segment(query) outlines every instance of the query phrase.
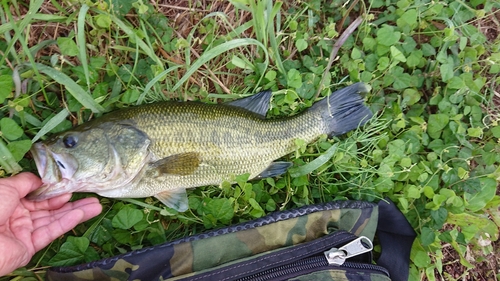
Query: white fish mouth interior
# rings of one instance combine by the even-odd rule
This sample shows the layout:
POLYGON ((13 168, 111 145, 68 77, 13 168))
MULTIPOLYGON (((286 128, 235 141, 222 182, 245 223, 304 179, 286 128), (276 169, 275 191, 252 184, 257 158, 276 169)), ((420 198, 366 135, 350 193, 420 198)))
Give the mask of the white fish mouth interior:
POLYGON ((64 171, 63 172, 56 162, 58 160, 53 158, 53 154, 46 146, 41 143, 36 143, 32 149, 32 154, 39 174, 44 184, 52 184, 60 181, 64 171))
POLYGON ((35 143, 33 148, 32 149, 32 155, 34 159, 40 177, 44 178, 45 176, 47 165, 47 151, 43 145, 43 144, 39 143, 35 143))

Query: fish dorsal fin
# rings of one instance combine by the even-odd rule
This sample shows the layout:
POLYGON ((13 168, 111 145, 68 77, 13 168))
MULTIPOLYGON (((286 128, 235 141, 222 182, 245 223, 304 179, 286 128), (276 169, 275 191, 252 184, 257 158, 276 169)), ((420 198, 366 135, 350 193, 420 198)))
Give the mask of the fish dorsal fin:
POLYGON ((188 208, 188 200, 186 192, 186 190, 182 188, 177 188, 179 189, 168 190, 170 191, 164 191, 159 193, 154 196, 164 204, 169 207, 178 211, 179 212, 183 212, 187 210, 188 208))
POLYGON ((151 169, 157 169, 158 172, 162 174, 172 174, 179 175, 183 176, 192 174, 199 167, 200 163, 199 154, 195 152, 189 152, 172 155, 167 157, 159 160, 151 164, 151 169))
POLYGON ((292 162, 273 162, 263 171, 257 176, 254 178, 257 179, 261 178, 274 177, 280 175, 286 172, 289 167, 292 166, 292 162))
POLYGON ((270 102, 272 95, 272 90, 266 90, 258 93, 254 95, 233 101, 226 103, 228 105, 234 106, 246 109, 259 115, 262 117, 265 117, 269 109, 270 102))

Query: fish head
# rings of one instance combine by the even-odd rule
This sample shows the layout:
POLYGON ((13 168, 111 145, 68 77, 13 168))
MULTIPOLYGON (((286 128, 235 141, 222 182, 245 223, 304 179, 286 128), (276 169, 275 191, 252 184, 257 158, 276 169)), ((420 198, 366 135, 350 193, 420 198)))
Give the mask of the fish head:
POLYGON ((81 126, 74 129, 54 136, 43 142, 35 143, 31 149, 34 160, 43 183, 41 187, 28 195, 28 199, 35 200, 42 200, 51 198, 62 194, 74 192, 99 192, 120 187, 132 180, 142 169, 149 157, 148 148, 150 141, 146 134, 137 129, 133 125, 109 122, 90 126, 81 126))

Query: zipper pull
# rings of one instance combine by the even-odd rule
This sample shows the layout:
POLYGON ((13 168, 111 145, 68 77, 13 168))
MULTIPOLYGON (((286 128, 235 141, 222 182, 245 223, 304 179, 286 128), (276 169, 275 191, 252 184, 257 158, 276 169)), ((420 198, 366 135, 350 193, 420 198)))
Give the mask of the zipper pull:
POLYGON ((327 259, 329 264, 334 265, 342 265, 345 261, 347 259, 354 256, 360 255, 367 252, 371 251, 373 249, 373 245, 369 238, 365 237, 366 236, 362 236, 339 248, 333 248, 328 251, 325 251, 324 254, 327 259))

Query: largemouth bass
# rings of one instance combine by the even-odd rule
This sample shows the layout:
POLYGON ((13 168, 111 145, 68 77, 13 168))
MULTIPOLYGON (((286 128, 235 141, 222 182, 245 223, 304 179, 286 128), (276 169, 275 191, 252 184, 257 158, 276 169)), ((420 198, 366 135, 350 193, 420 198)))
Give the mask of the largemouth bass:
POLYGON ((30 149, 43 182, 43 186, 28 195, 30 199, 41 200, 72 192, 93 192, 105 197, 118 198, 137 198, 154 196, 166 205, 179 211, 185 211, 188 207, 186 189, 200 186, 217 185, 238 175, 249 173, 251 178, 278 176, 285 172, 291 163, 273 161, 296 150, 296 140, 301 139, 310 144, 322 134, 339 135, 356 128, 373 116, 358 93, 366 91, 364 84, 357 83, 337 91, 301 113, 291 117, 279 119, 265 119, 272 93, 268 91, 229 103, 212 105, 194 102, 161 102, 118 110, 37 143, 30 149))

